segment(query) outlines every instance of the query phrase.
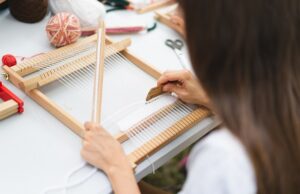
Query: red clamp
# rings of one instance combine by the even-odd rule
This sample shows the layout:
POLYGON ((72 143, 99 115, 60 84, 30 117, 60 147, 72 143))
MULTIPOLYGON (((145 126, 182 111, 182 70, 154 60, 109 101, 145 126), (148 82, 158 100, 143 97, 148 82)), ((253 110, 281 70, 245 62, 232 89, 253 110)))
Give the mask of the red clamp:
POLYGON ((1 81, 0 82, 0 97, 3 101, 14 100, 18 105, 18 113, 22 113, 24 110, 24 102, 8 89, 3 85, 1 81))

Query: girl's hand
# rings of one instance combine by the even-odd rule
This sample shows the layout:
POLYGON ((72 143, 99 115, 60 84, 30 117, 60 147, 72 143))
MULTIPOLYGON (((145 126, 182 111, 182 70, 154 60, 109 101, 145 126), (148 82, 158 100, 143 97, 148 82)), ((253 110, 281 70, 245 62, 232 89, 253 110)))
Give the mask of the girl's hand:
POLYGON ((164 73, 163 74, 159 79, 157 84, 159 85, 157 86, 163 86, 163 91, 166 92, 174 93, 184 102, 193 104, 202 105, 209 107, 209 101, 205 93, 197 79, 196 79, 190 71, 186 70, 182 70, 178 71, 168 71, 164 73))
POLYGON ((83 142, 83 147, 81 153, 82 156, 87 162, 96 167, 103 170, 107 175, 110 181, 115 194, 140 194, 139 188, 138 188, 132 168, 122 148, 120 143, 116 140, 105 130, 97 124, 89 123, 85 124, 86 131, 83 142))
POLYGON ((172 15, 171 18, 171 22, 179 26, 180 28, 185 29, 185 24, 183 18, 177 15, 172 15))
POLYGON ((87 162, 96 167, 103 170, 108 175, 116 170, 128 170, 132 171, 131 167, 121 146, 119 142, 112 137, 107 131, 98 125, 91 123, 85 123, 86 132, 83 141, 83 147, 81 153, 82 156, 87 162))
POLYGON ((178 7, 174 12, 170 14, 170 18, 171 22, 177 26, 178 27, 175 27, 178 32, 185 37, 186 36, 185 29, 185 23, 183 17, 183 13, 181 9, 181 8, 178 7))

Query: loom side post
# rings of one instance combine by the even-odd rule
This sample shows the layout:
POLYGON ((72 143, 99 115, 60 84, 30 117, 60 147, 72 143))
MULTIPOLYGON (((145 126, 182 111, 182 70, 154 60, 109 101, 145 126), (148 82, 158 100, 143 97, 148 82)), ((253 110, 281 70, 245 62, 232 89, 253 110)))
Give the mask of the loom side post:
MULTIPOLYGON (((35 101, 39 104, 50 113, 56 117, 56 118, 62 122, 75 133, 81 137, 83 137, 84 133, 84 129, 83 125, 57 105, 52 101, 45 95, 40 91, 37 89, 35 89, 28 92, 23 91, 35 101)), ((5 66, 3 66, 4 71, 8 74, 9 81, 13 83, 14 85, 22 90, 23 89, 19 86, 24 82, 24 78, 23 78, 17 73, 9 67, 5 66)))
POLYGON ((125 51, 122 51, 122 54, 133 63, 138 67, 148 74, 150 75, 157 80, 162 74, 156 69, 150 65, 146 63, 140 59, 136 57, 127 50, 123 50, 125 51))
POLYGON ((34 90, 28 92, 27 95, 29 96, 35 101, 43 107, 50 113, 63 123, 69 128, 76 134, 82 138, 84 137, 84 134, 85 130, 83 124, 79 122, 73 117, 55 103, 51 100, 45 95, 40 91, 38 89, 34 89, 34 90))
MULTIPOLYGON (((143 71, 151 76, 155 79, 157 79, 163 74, 155 68, 149 64, 140 59, 126 49, 124 51, 123 49, 121 53, 125 56, 125 57, 139 68, 143 70, 143 71)), ((115 42, 111 39, 112 38, 106 37, 106 38, 106 42, 107 42, 111 44, 115 42)))

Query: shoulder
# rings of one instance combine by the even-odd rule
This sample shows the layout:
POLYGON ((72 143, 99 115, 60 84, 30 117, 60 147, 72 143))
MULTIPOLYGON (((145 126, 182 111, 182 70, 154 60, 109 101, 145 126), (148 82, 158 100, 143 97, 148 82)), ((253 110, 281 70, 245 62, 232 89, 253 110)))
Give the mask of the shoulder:
POLYGON ((240 141, 226 129, 219 129, 212 132, 202 140, 195 145, 191 152, 188 166, 192 166, 194 162, 198 161, 200 159, 205 160, 201 158, 205 158, 210 157, 207 159, 214 158, 222 158, 222 164, 225 162, 229 162, 228 166, 232 162, 236 164, 238 163, 249 166, 249 160, 248 155, 244 147, 240 141))
POLYGON ((194 147, 189 157, 187 168, 188 168, 188 175, 182 194, 199 193, 231 193, 229 194, 241 193, 250 194, 255 193, 255 177, 253 167, 245 149, 241 142, 226 129, 220 129, 211 133, 198 143, 194 147))

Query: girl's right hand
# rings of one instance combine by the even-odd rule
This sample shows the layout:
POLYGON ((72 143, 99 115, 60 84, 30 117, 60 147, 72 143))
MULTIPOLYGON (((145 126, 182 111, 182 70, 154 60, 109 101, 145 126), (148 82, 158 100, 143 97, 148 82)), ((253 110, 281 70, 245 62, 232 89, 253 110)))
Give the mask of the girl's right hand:
POLYGON ((209 107, 209 100, 197 79, 196 79, 190 71, 186 70, 180 70, 178 71, 168 71, 164 73, 163 74, 158 80, 157 85, 163 87, 163 91, 166 92, 175 93, 178 97, 178 98, 187 103, 201 105, 208 107, 209 107))

